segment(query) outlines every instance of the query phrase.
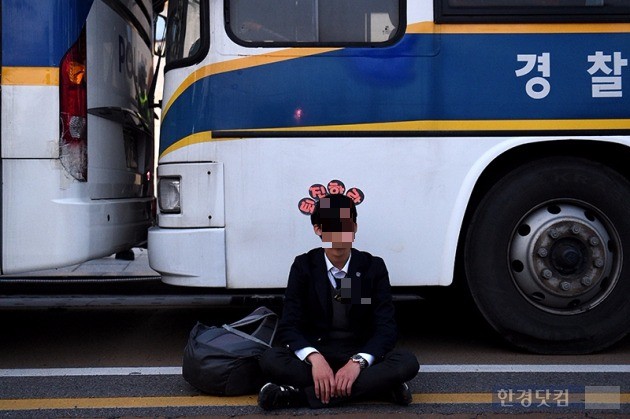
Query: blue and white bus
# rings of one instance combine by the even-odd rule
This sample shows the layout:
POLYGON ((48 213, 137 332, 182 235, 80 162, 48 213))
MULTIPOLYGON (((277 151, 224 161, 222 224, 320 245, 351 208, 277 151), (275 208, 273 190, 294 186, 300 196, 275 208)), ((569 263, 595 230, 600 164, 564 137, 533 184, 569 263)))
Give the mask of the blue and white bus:
POLYGON ((168 284, 254 292, 284 288, 294 255, 320 245, 304 215, 323 192, 347 193, 360 203, 356 246, 385 258, 394 288, 453 284, 459 280, 468 288, 481 312, 493 327, 515 345, 537 352, 578 353, 601 349, 621 339, 630 328, 630 4, 622 0, 170 0, 168 13, 167 53, 158 174, 158 226, 149 231, 149 261, 168 284))
POLYGON ((7 274, 68 265, 126 250, 145 242, 148 228, 152 222, 154 156, 152 99, 149 90, 153 76, 153 33, 154 9, 151 0, 66 0, 62 1, 2 0, 1 5, 1 172, 1 273, 7 274))

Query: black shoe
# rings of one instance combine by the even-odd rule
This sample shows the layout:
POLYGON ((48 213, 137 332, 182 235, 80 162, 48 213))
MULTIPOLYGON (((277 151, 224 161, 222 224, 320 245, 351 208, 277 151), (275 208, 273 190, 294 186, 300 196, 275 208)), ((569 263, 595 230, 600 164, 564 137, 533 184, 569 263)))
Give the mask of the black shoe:
POLYGON ((402 383, 394 388, 391 393, 394 403, 404 406, 406 406, 412 403, 412 395, 408 385, 406 383, 402 383))
POLYGON ((271 410, 280 408, 297 407, 301 406, 301 401, 302 397, 299 390, 294 387, 285 385, 280 386, 272 383, 267 383, 260 390, 258 398, 258 405, 265 410, 271 410))

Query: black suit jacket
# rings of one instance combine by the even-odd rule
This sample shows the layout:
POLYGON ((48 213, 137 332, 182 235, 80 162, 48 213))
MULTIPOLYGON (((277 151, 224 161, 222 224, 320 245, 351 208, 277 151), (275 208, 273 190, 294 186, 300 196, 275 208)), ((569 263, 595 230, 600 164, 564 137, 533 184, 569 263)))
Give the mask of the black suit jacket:
MULTIPOLYGON (((296 257, 290 271, 285 297, 283 314, 279 323, 278 334, 279 341, 294 351, 310 346, 317 348, 318 344, 328 340, 332 322, 332 309, 331 286, 326 267, 323 248, 317 248, 296 257)), ((352 330, 357 334, 361 352, 371 354, 378 360, 394 348, 397 332, 388 273, 383 260, 368 253, 353 249, 347 276, 352 280, 352 304, 349 310, 349 319, 352 330)))

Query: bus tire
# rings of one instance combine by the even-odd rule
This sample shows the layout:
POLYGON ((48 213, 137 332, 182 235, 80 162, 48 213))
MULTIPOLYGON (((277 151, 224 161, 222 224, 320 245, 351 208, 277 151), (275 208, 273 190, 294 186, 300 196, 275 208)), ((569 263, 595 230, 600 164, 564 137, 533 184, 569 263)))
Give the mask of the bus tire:
POLYGON ((532 352, 578 354, 601 350, 623 338, 630 329, 630 216, 630 182, 609 167, 585 159, 569 157, 543 158, 514 169, 496 183, 483 198, 473 215, 465 238, 464 265, 469 289, 477 306, 489 324, 511 343, 532 352))

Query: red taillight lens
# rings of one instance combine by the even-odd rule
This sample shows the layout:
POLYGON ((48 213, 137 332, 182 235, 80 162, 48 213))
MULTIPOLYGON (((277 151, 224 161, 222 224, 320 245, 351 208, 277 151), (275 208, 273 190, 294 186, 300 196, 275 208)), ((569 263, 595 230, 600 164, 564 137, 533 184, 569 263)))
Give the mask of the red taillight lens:
POLYGON ((60 66, 60 84, 59 88, 60 94, 60 159, 63 166, 76 180, 87 181, 87 95, 86 72, 86 37, 84 28, 78 40, 66 53, 62 59, 60 66))

